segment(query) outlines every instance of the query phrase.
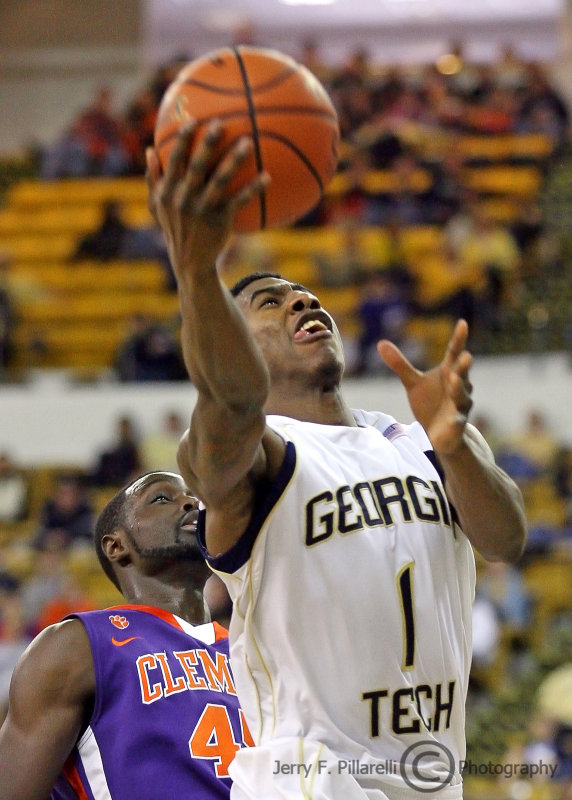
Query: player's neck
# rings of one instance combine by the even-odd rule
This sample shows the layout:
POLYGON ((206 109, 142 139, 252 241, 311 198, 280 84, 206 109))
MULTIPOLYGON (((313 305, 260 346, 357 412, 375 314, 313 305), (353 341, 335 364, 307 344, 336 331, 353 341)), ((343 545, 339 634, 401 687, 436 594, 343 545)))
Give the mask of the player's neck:
POLYGON ((304 421, 322 424, 354 426, 356 424, 350 409, 343 396, 339 387, 328 389, 322 387, 302 388, 296 389, 291 385, 286 392, 273 387, 268 398, 265 409, 267 414, 275 414, 285 416, 304 421))
POLYGON ((197 588, 197 583, 190 580, 187 584, 175 585, 171 583, 164 583, 156 579, 149 579, 144 585, 133 586, 130 591, 125 592, 126 601, 131 604, 152 606, 169 612, 181 618, 194 625, 199 625, 209 621, 206 609, 202 591, 197 588))

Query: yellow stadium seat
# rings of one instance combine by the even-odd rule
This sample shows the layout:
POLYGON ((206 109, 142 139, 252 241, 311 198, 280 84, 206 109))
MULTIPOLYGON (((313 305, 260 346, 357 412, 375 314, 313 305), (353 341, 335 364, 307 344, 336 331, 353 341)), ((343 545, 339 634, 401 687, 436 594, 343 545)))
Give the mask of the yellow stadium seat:
POLYGON ((66 260, 73 251, 76 243, 76 235, 68 232, 53 232, 48 234, 30 233, 22 230, 9 236, 5 236, 3 242, 3 249, 14 259, 21 262, 45 262, 66 260))
MULTIPOLYGON (((401 181, 398 175, 394 172, 390 170, 372 170, 365 175, 360 184, 363 190, 370 194, 393 193, 399 191, 402 187, 401 181)), ((425 191, 430 188, 432 180, 430 174, 425 170, 421 169, 417 169, 412 176, 411 187, 414 192, 420 193, 425 191)))
POLYGON ((447 344, 451 335, 453 327, 453 322, 449 316, 439 316, 431 318, 415 318, 408 323, 407 328, 408 335, 422 343, 430 365, 434 365, 440 362, 447 344))
POLYGON ((540 170, 534 166, 492 166, 482 167, 466 168, 463 173, 463 179, 467 187, 479 193, 490 193, 495 194, 532 197, 539 191, 542 177, 540 170))
POLYGON ((41 262, 20 266, 18 273, 20 278, 26 278, 32 281, 41 280, 43 287, 54 293, 66 294, 80 292, 93 293, 103 291, 134 291, 141 290, 161 292, 165 282, 164 271, 155 261, 116 261, 107 263, 83 262, 75 264, 56 262, 48 268, 41 262))
POLYGON ((532 639, 537 646, 541 644, 549 626, 550 618, 554 613, 572 608, 572 562, 553 559, 535 561, 523 567, 523 576, 527 587, 534 598, 535 610, 532 639))
POLYGON ((147 191, 144 178, 94 178, 82 179, 78 178, 54 181, 25 180, 14 185, 8 192, 7 205, 13 208, 27 208, 88 205, 99 206, 110 200, 117 200, 126 205, 135 202, 147 204, 147 191))
POLYGON ((442 230, 437 226, 426 225, 422 226, 413 226, 405 228, 400 232, 400 238, 404 253, 406 257, 416 257, 422 253, 428 253, 432 252, 441 246, 443 241, 443 235, 442 230))
POLYGON ((492 161, 521 160, 527 159, 541 161, 551 156, 554 150, 554 143, 551 138, 543 134, 536 134, 505 135, 491 136, 465 135, 460 137, 456 142, 457 149, 468 159, 480 159, 492 161))

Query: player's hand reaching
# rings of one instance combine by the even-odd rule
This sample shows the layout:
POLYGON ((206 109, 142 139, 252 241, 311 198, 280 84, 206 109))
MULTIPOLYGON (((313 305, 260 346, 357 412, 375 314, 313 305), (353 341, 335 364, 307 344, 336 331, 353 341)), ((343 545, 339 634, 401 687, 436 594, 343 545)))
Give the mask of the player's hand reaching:
POLYGON ((173 266, 178 279, 188 268, 197 274, 204 270, 212 270, 219 254, 226 244, 231 233, 234 213, 267 185, 269 178, 266 173, 259 174, 246 186, 230 194, 227 187, 252 151, 253 143, 249 138, 241 138, 234 148, 217 163, 214 159, 214 152, 223 132, 221 120, 213 120, 197 145, 192 147, 198 125, 192 121, 179 131, 163 175, 157 153, 153 148, 148 148, 146 155, 149 204, 151 212, 163 231, 173 266))
POLYGON ((468 326, 464 320, 459 320, 456 324, 442 361, 438 366, 426 372, 417 370, 393 343, 383 340, 378 343, 378 353, 387 365, 401 380, 407 392, 408 399, 415 418, 423 425, 437 454, 447 455, 454 453, 463 440, 463 433, 472 404, 471 394, 472 388, 469 378, 469 371, 472 361, 472 356, 466 349, 468 334, 468 326))

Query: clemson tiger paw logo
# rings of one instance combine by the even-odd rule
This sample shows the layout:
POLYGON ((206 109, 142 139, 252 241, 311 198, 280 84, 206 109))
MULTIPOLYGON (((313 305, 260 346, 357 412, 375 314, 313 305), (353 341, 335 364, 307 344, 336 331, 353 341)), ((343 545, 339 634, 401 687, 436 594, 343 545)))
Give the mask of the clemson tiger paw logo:
POLYGON ((124 616, 118 615, 109 615, 109 619, 112 624, 119 629, 123 630, 129 626, 129 622, 124 616))

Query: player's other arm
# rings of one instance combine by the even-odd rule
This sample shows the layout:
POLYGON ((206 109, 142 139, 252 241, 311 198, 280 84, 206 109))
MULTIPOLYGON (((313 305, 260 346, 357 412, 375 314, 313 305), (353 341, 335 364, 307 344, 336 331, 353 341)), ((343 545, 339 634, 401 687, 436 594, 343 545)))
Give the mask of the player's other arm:
POLYGON ((466 424, 472 404, 469 371, 472 360, 470 353, 465 349, 468 333, 466 322, 460 320, 456 325, 443 359, 439 366, 425 373, 416 370, 394 345, 386 341, 377 345, 380 355, 402 380, 414 415, 425 429, 445 474, 445 486, 447 494, 457 511, 462 528, 473 545, 486 560, 516 561, 522 553, 527 536, 527 524, 521 492, 509 476, 495 464, 490 450, 477 430, 466 424))
POLYGON ((462 444, 452 453, 439 455, 439 460, 444 470, 447 495, 456 508, 463 530, 473 545, 486 560, 514 562, 522 555, 527 535, 527 524, 521 492, 514 482, 495 462, 491 451, 479 432, 472 426, 466 425, 462 444))
POLYGON ((95 681, 92 653, 85 628, 79 620, 69 620, 45 629, 23 654, 13 674, 10 690, 8 715, 0 731, 0 799, 5 800, 46 800, 81 731, 87 707, 93 696, 95 681))
POLYGON ((219 122, 210 125, 206 135, 189 157, 194 131, 192 125, 181 131, 163 176, 160 171, 157 155, 153 150, 148 152, 148 182, 151 207, 165 234, 177 280, 182 319, 182 347, 189 376, 197 388, 198 396, 189 431, 182 441, 179 451, 179 466, 188 485, 210 510, 206 544, 214 555, 228 549, 241 534, 249 521, 256 477, 268 474, 285 450, 281 439, 266 429, 264 406, 269 390, 269 376, 265 362, 235 302, 218 277, 215 263, 230 235, 235 211, 266 185, 266 176, 257 176, 247 187, 228 198, 226 190, 232 178, 250 152, 253 143, 243 139, 220 164, 213 165, 213 152, 222 130, 219 122), (225 518, 219 527, 213 523, 217 513, 225 518))

